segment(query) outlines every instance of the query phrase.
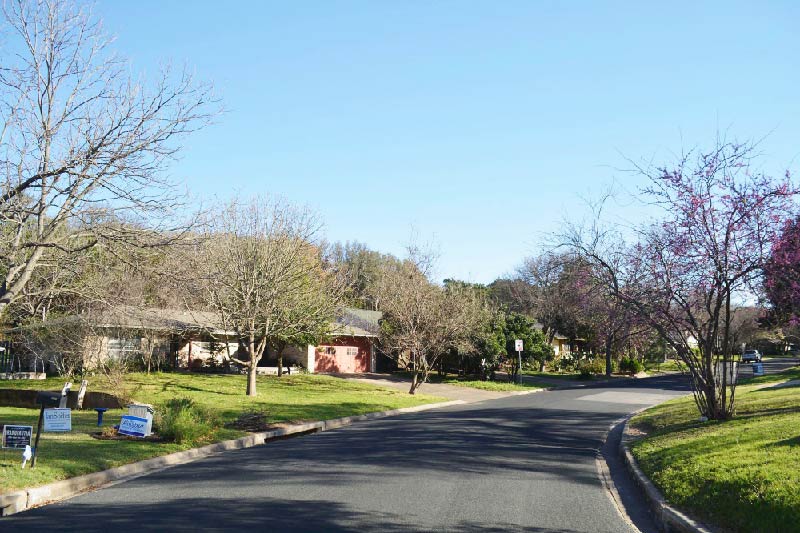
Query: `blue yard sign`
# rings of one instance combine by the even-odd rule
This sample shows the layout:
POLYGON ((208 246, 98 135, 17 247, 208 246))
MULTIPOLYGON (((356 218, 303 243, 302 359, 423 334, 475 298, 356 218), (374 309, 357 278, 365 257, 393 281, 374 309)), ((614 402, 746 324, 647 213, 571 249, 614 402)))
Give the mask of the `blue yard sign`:
POLYGON ((128 415, 124 415, 121 419, 118 432, 121 434, 136 437, 145 437, 147 422, 146 418, 142 418, 128 415))

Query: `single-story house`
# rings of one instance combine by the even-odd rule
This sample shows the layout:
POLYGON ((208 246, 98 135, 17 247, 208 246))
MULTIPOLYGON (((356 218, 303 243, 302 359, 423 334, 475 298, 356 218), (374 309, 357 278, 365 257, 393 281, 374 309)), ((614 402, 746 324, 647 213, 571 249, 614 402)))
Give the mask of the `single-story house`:
MULTIPOLYGON (((328 339, 315 346, 311 345, 296 347, 287 347, 283 353, 284 364, 291 363, 297 364, 314 373, 362 373, 377 371, 376 346, 381 312, 364 310, 353 308, 343 308, 331 326, 331 333, 328 339)), ((259 365, 264 366, 276 364, 277 360, 274 350, 270 349, 265 355, 259 365)))
MULTIPOLYGON (((550 343, 553 348, 556 357, 571 357, 572 353, 576 353, 581 351, 581 344, 586 341, 583 339, 572 339, 556 331, 550 343)), ((543 329, 543 324, 536 322, 533 326, 541 332, 543 329)))
MULTIPOLYGON (((242 359, 240 346, 236 334, 222 327, 216 314, 210 312, 122 306, 113 310, 77 317, 68 317, 53 321, 55 334, 39 335, 36 349, 39 360, 50 361, 68 351, 79 355, 88 367, 107 358, 119 359, 128 358, 158 360, 175 368, 186 368, 192 370, 225 365, 230 355, 242 359)), ((309 372, 328 373, 359 373, 376 371, 376 353, 375 349, 381 313, 351 308, 342 308, 331 325, 329 337, 318 345, 290 346, 285 349, 283 355, 284 366, 299 365, 309 372)), ((260 368, 276 364, 277 357, 270 347, 259 362, 260 368)), ((16 328, 15 335, 26 335, 24 328, 16 328)))

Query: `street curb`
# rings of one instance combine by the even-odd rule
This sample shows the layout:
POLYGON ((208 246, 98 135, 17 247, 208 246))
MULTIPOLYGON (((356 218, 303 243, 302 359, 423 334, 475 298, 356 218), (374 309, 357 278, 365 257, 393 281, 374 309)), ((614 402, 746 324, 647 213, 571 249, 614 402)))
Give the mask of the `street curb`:
POLYGON ((646 408, 632 413, 626 417, 620 441, 619 449, 628 471, 637 485, 641 488, 658 524, 666 532, 697 533, 714 533, 712 529, 687 515, 668 504, 663 496, 650 479, 642 472, 630 450, 629 444, 635 439, 630 435, 628 425, 632 417, 646 409, 646 408))
POLYGON ((270 441, 297 434, 327 431, 360 422, 457 405, 466 404, 461 399, 445 402, 435 403, 320 421, 298 424, 279 429, 252 434, 236 439, 221 442, 153 458, 36 487, 8 493, 0 495, 0 516, 9 516, 36 507, 60 501, 90 490, 100 488, 111 483, 116 483, 227 451, 242 449, 262 445, 270 441))

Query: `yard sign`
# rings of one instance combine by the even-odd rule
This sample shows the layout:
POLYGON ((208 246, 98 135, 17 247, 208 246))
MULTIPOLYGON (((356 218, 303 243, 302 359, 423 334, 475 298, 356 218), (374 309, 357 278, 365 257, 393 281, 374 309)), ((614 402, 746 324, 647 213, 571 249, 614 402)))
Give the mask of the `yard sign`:
POLYGON ((2 447, 6 448, 23 449, 31 444, 32 435, 33 433, 32 426, 10 425, 5 425, 3 429, 2 438, 2 447))
POLYGON ((44 409, 44 432, 66 432, 71 431, 71 409, 67 408, 52 408, 48 409, 44 409))
POLYGON ((120 434, 137 437, 145 438, 148 420, 144 418, 128 415, 122 416, 118 431, 120 434))

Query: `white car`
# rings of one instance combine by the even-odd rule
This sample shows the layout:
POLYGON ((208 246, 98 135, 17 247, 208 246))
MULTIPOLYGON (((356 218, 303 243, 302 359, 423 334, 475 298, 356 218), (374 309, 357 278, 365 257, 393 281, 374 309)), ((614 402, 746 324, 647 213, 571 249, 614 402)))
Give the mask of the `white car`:
POLYGON ((754 349, 747 349, 743 354, 741 359, 742 363, 755 362, 761 362, 762 357, 759 351, 754 349))

